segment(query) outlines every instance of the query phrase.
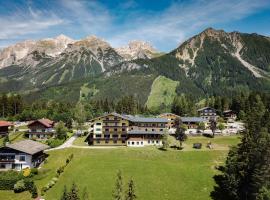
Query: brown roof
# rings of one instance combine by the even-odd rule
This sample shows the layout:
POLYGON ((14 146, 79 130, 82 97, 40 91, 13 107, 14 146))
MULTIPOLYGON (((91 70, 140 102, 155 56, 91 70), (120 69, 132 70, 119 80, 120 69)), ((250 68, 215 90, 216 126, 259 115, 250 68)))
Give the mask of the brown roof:
POLYGON ((14 143, 6 145, 6 147, 20 151, 32 155, 34 154, 42 151, 49 148, 49 146, 32 140, 25 140, 14 143))
POLYGON ((28 126, 34 124, 32 123, 38 122, 42 124, 46 127, 49 128, 53 127, 54 122, 48 119, 43 118, 43 119, 36 120, 29 123, 28 126))
POLYGON ((7 121, 0 121, 0 127, 11 126, 13 124, 7 121))

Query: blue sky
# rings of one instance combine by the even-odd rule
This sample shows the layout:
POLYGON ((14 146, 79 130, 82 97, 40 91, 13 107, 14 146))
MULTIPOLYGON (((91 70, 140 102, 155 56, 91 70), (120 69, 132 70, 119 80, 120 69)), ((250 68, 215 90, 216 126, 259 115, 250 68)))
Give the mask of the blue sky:
POLYGON ((86 1, 64 0, 0 0, 0 48, 28 39, 36 39, 54 37, 60 34, 64 34, 74 39, 80 39, 90 35, 95 35, 102 38, 110 43, 113 47, 117 47, 125 45, 131 40, 144 40, 149 42, 158 49, 164 51, 169 51, 173 49, 190 37, 202 31, 208 27, 230 31, 237 31, 251 33, 255 32, 264 35, 270 36, 270 0, 189 0, 125 0, 90 0, 86 1))

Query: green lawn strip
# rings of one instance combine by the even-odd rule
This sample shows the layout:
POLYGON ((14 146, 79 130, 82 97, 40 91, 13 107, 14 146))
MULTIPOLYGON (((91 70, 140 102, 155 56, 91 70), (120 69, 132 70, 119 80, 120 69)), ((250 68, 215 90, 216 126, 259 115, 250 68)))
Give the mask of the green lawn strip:
POLYGON ((80 137, 76 138, 76 139, 73 143, 73 145, 82 146, 88 146, 88 145, 85 141, 85 140, 87 136, 82 136, 84 137, 80 137))
POLYGON ((74 159, 61 176, 56 185, 47 192, 45 197, 50 200, 59 199, 64 185, 70 186, 74 180, 81 190, 86 187, 91 198, 97 200, 110 199, 114 185, 116 173, 118 169, 122 170, 126 183, 131 176, 135 180, 137 196, 141 199, 180 199, 210 199, 209 194, 212 189, 214 183, 212 177, 215 173, 214 167, 217 162, 220 163, 226 154, 226 151, 204 151, 196 152, 192 151, 188 152, 172 151, 165 152, 154 148, 142 148, 138 149, 130 148, 125 148, 121 149, 94 150, 86 149, 67 149, 50 153, 53 158, 58 154, 64 157, 74 152, 74 159))
POLYGON ((0 199, 3 200, 31 200, 31 194, 27 191, 20 193, 14 193, 14 191, 4 190, 0 190, 0 199))

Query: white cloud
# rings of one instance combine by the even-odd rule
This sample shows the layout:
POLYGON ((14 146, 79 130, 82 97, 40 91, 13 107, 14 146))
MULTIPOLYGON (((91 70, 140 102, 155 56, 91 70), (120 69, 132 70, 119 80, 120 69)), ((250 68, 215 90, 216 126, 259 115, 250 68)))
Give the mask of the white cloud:
POLYGON ((64 20, 61 19, 55 15, 51 13, 39 11, 39 10, 34 11, 30 6, 27 11, 19 11, 14 14, 15 15, 9 16, 1 16, 0 19, 0 23, 2 28, 0 32, 0 39, 4 40, 17 39, 23 36, 30 34, 38 33, 42 31, 52 27, 53 26, 59 25, 64 23, 64 20))
POLYGON ((128 23, 133 25, 126 28, 109 38, 109 40, 113 45, 118 46, 122 45, 131 39, 141 39, 150 41, 159 47, 172 48, 187 38, 190 34, 207 27, 212 26, 218 23, 225 23, 234 20, 239 20, 257 11, 257 9, 261 9, 270 4, 269 1, 261 0, 256 1, 250 0, 242 0, 238 1, 230 0, 214 0, 210 1, 204 0, 195 1, 186 3, 176 2, 163 12, 158 14, 148 13, 139 13, 135 19, 128 22, 128 23))

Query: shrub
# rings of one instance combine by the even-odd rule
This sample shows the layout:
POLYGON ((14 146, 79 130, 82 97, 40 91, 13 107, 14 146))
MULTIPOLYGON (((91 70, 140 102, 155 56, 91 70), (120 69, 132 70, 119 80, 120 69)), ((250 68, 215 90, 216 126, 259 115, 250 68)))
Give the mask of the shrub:
POLYGON ((57 174, 59 175, 64 172, 64 166, 60 166, 57 170, 57 174))
POLYGON ((38 193, 36 185, 33 185, 32 189, 29 191, 31 194, 32 199, 33 198, 37 198, 38 197, 38 193))
POLYGON ((63 139, 59 139, 49 138, 51 139, 47 140, 47 144, 52 148, 58 147, 59 146, 63 144, 65 140, 63 139))
POLYGON ((0 190, 13 190, 14 186, 17 182, 18 181, 24 178, 22 174, 22 173, 10 170, 11 171, 0 172, 0 190))
POLYGON ((23 169, 23 176, 26 177, 30 176, 31 172, 31 169, 30 168, 27 168, 23 169))
POLYGON ((31 174, 36 175, 38 175, 38 169, 36 168, 32 168, 31 170, 31 174))
POLYGON ((26 189, 25 183, 23 179, 18 181, 17 181, 15 185, 14 186, 14 191, 15 193, 19 193, 25 191, 26 189))

